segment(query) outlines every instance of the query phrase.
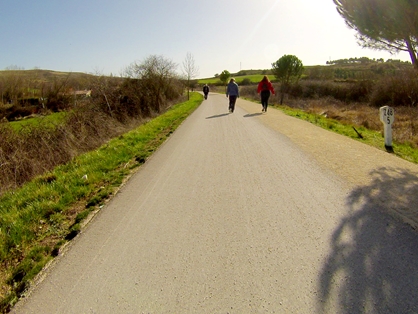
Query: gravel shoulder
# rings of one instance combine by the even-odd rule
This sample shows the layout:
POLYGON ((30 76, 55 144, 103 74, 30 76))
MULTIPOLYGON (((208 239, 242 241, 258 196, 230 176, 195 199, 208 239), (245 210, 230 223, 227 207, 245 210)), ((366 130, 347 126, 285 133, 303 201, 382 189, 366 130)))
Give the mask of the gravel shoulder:
POLYGON ((384 208, 390 211, 392 215, 411 225, 414 229, 418 229, 418 165, 407 161, 394 155, 330 131, 325 130, 310 123, 284 114, 279 110, 270 107, 268 113, 258 115, 257 111, 261 112, 261 105, 249 102, 239 102, 241 107, 255 116, 271 128, 288 137, 302 149, 309 154, 326 170, 331 170, 343 179, 350 188, 359 190, 378 189, 383 190, 380 201, 385 204, 384 208))

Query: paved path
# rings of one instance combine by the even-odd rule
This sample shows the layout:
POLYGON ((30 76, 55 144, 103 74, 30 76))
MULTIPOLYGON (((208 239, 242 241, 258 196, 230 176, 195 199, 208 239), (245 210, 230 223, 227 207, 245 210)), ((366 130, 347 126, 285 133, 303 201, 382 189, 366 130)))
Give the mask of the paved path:
POLYGON ((226 96, 212 94, 141 168, 45 273, 41 281, 28 297, 15 307, 15 313, 399 313, 418 312, 418 235, 404 220, 414 224, 417 207, 417 167, 388 154, 289 117, 273 109, 261 116, 261 106, 239 99, 235 113, 228 114, 226 96))

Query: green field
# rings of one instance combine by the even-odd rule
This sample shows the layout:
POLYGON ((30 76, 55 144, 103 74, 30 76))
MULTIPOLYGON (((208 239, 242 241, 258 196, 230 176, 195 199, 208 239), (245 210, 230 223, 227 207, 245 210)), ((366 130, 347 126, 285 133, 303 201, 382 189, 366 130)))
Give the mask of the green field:
POLYGON ((38 126, 41 127, 52 126, 60 124, 65 118, 66 114, 66 112, 57 112, 59 113, 55 113, 45 116, 36 117, 17 121, 10 122, 10 124, 14 130, 18 131, 23 129, 26 127, 38 126))
MULTIPOLYGON (((245 79, 247 79, 251 81, 251 83, 258 83, 262 79, 264 75, 260 74, 256 74, 254 75, 234 76, 230 76, 235 78, 238 84, 239 84, 245 79)), ((209 85, 222 84, 219 78, 208 78, 204 79, 200 79, 198 80, 198 84, 207 84, 209 85)), ((274 79, 274 76, 270 75, 269 77, 271 81, 272 80, 274 79)))

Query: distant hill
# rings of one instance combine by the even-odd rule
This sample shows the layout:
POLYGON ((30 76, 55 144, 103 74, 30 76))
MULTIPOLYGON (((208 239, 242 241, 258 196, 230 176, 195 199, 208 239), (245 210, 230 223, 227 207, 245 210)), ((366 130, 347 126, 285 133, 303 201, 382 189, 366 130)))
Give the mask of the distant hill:
POLYGON ((5 79, 11 78, 11 77, 15 78, 19 78, 26 81, 31 79, 31 81, 35 80, 50 82, 56 81, 54 80, 59 79, 70 77, 73 80, 86 80, 96 76, 95 75, 78 72, 62 72, 49 70, 35 69, 30 70, 0 70, 0 80, 5 79))
MULTIPOLYGON (((410 69, 414 66, 409 62, 389 59, 386 62, 381 59, 373 60, 364 57, 362 58, 356 58, 337 60, 330 62, 326 65, 304 66, 305 70, 302 78, 324 79, 328 80, 333 79, 374 79, 386 75, 391 75, 395 71, 410 69)), ((231 73, 231 77, 234 77, 239 82, 249 82, 254 83, 260 81, 263 75, 268 75, 273 82, 275 79, 270 69, 259 69, 257 70, 251 69, 249 70, 242 70, 235 73, 231 73)), ((219 84, 220 82, 218 75, 211 78, 198 79, 198 84, 219 84)))

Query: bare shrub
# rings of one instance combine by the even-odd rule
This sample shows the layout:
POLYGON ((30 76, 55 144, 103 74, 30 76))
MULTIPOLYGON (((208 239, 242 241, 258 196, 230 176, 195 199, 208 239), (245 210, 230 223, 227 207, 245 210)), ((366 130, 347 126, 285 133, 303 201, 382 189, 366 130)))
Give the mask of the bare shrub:
POLYGON ((18 150, 16 146, 17 142, 17 135, 12 129, 8 123, 0 123, 0 189, 8 188, 12 185, 9 183, 15 181, 16 176, 13 164, 17 157, 18 150))
MULTIPOLYGON (((173 65, 160 58, 150 59, 146 64, 141 66, 144 76, 138 79, 124 79, 111 77, 97 76, 89 83, 93 90, 92 97, 86 98, 81 101, 72 103, 71 94, 68 89, 67 79, 57 81, 49 87, 44 86, 43 95, 49 95, 47 105, 53 110, 70 109, 63 123, 47 125, 27 125, 18 131, 13 130, 7 120, 0 122, 0 194, 18 187, 37 176, 51 170, 57 166, 66 163, 76 156, 95 149, 99 147, 112 138, 126 132, 141 123, 147 118, 162 113, 173 103, 180 99, 184 88, 179 79, 173 75, 173 65)), ((2 105, 2 109, 5 113, 11 106, 2 105)))
POLYGON ((10 105, 8 106, 3 106, 3 108, 0 108, 0 117, 2 117, 10 121, 14 120, 28 116, 32 114, 36 111, 36 108, 32 107, 24 107, 17 105, 10 105))
POLYGON ((292 97, 311 98, 332 97, 338 100, 348 102, 354 102, 367 101, 371 90, 372 90, 372 81, 362 81, 340 82, 329 81, 309 80, 304 80, 292 86, 290 90, 290 94, 292 97))
POLYGON ((396 107, 399 106, 411 106, 416 107, 418 104, 418 76, 415 70, 406 70, 398 72, 391 76, 387 76, 378 81, 375 86, 370 98, 370 102, 372 106, 379 107, 389 105, 396 107))
POLYGON ((414 148, 418 148, 418 123, 416 119, 418 112, 418 108, 410 106, 404 106, 400 107, 395 107, 395 122, 392 127, 393 129, 393 135, 394 139, 401 142, 410 143, 414 148))
MULTIPOLYGON (((350 102, 342 101, 330 96, 326 97, 320 97, 317 95, 305 98, 296 96, 306 96, 306 94, 302 93, 295 93, 292 97, 287 99, 285 103, 286 106, 319 115, 345 123, 351 124, 355 126, 362 126, 368 129, 378 131, 382 131, 383 127, 379 117, 379 112, 377 108, 366 102, 350 102)), ((395 106, 395 122, 393 125, 393 139, 401 143, 410 143, 412 147, 418 148, 418 122, 415 120, 418 115, 418 106, 395 106)), ((259 97, 254 86, 241 88, 241 96, 249 98, 258 101, 259 97)), ((274 105, 274 97, 270 103, 274 105)))
MULTIPOLYGON (((257 86, 251 85, 253 86, 244 86, 240 87, 240 95, 243 97, 247 97, 252 99, 259 100, 260 97, 257 92, 257 86)), ((223 92, 225 92, 224 90, 223 92)))
POLYGON ((121 87, 121 93, 122 97, 121 104, 126 106, 125 111, 137 113, 142 113, 150 116, 161 113, 166 110, 171 102, 179 98, 183 94, 184 86, 175 72, 176 64, 170 60, 163 57, 154 55, 147 58, 140 63, 134 63, 129 66, 126 71, 129 78, 121 87))
POLYGON ((108 116, 100 112, 89 110, 80 110, 69 113, 65 122, 59 125, 44 126, 42 127, 30 125, 25 127, 18 132, 11 129, 7 123, 0 124, 0 183, 1 181, 0 193, 19 186, 39 175, 69 161, 74 157, 80 154, 97 148, 111 138, 118 135, 128 129, 121 124, 115 123, 115 121, 108 116))
POLYGON ((248 78, 244 78, 240 83, 240 85, 245 86, 252 85, 252 83, 250 79, 248 78))
POLYGON ((116 109, 115 107, 118 102, 120 97, 119 88, 119 81, 112 77, 101 75, 97 75, 91 80, 90 84, 93 91, 92 94, 91 102, 95 104, 99 109, 101 111, 108 114, 108 115, 113 116, 114 112, 116 109))

